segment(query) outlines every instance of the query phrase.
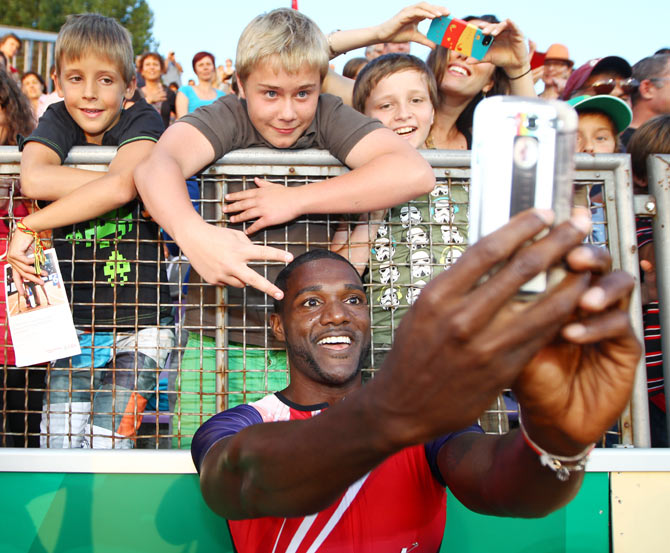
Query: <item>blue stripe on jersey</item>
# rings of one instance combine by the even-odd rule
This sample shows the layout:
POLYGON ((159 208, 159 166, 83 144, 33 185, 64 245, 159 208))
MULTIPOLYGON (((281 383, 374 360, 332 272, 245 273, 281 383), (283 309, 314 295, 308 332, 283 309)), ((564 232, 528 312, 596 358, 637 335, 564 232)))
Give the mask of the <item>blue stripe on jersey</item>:
POLYGON ((424 445, 426 459, 430 467, 432 474, 441 485, 446 487, 446 484, 437 464, 437 460, 440 449, 449 440, 459 435, 470 432, 480 433, 484 432, 480 425, 475 424, 462 430, 444 435, 424 445))
POLYGON ((202 462, 206 454, 215 443, 224 438, 235 434, 246 427, 263 422, 261 415, 254 407, 246 404, 242 404, 217 414, 206 421, 197 431, 194 436, 191 447, 192 458, 199 474, 202 462))

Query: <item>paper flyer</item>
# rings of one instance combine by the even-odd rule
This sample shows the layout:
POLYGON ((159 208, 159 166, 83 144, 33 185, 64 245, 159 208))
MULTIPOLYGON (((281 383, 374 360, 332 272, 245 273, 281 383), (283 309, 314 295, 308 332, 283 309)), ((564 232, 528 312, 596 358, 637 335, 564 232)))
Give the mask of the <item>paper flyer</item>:
POLYGON ((46 261, 42 267, 47 274, 42 276, 43 285, 27 281, 23 283, 25 293, 22 297, 18 292, 13 277, 13 272, 9 263, 5 267, 5 292, 7 311, 7 319, 12 338, 17 367, 29 366, 79 354, 81 352, 55 250, 45 250, 46 261))

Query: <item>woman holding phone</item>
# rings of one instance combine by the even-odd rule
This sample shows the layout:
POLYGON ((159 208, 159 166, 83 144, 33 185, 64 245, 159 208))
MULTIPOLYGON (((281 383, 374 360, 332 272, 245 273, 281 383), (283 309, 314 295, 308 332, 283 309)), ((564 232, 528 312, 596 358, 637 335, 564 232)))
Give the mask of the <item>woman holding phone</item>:
POLYGON ((510 20, 501 22, 493 15, 485 15, 480 17, 468 16, 464 20, 476 25, 485 33, 494 36, 493 44, 481 61, 438 45, 430 53, 426 62, 433 72, 438 83, 439 103, 427 145, 439 149, 470 150, 472 140, 472 119, 475 107, 483 97, 505 94, 532 97, 536 97, 526 41, 518 27, 510 20))
MULTIPOLYGON (((477 26, 487 35, 491 35, 494 39, 483 59, 479 60, 436 45, 416 28, 421 21, 449 15, 450 11, 443 7, 422 2, 405 8, 387 21, 372 27, 331 33, 328 38, 332 58, 353 49, 381 42, 403 42, 412 41, 429 47, 433 49, 426 62, 435 75, 438 84, 439 104, 432 129, 426 144, 429 148, 470 150, 472 119, 475 106, 483 97, 499 94, 511 94, 536 98, 527 43, 519 28, 511 20, 499 21, 494 15, 468 16, 464 20, 477 26)), ((346 103, 351 104, 353 81, 335 74, 331 70, 325 80, 323 91, 341 96, 346 103)))

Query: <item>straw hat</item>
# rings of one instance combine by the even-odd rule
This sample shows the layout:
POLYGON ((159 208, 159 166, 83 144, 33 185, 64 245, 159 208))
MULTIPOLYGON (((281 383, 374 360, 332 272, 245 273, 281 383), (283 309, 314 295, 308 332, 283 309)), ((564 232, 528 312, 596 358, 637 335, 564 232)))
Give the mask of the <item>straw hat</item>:
POLYGON ((568 48, 565 45, 556 43, 551 45, 548 49, 545 55, 545 62, 553 60, 567 62, 571 68, 574 64, 574 61, 570 59, 568 48))

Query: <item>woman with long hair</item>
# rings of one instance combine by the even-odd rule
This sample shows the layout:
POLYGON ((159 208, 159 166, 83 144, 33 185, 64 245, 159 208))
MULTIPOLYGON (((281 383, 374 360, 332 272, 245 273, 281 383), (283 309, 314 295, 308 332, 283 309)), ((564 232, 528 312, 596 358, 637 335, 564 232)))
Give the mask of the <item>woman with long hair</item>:
POLYGON ((35 122, 30 103, 28 99, 8 73, 4 71, 0 71, 0 145, 17 145, 17 135, 29 136, 35 126, 35 122))
POLYGON ((501 22, 493 15, 469 16, 463 19, 480 27, 484 33, 494 36, 494 41, 483 62, 438 45, 429 55, 426 61, 434 74, 438 85, 439 103, 432 129, 427 141, 427 146, 441 149, 458 149, 465 150, 471 148, 472 119, 475 107, 485 97, 504 94, 532 97, 536 96, 530 66, 530 58, 525 39, 516 25, 509 20, 501 22))
MULTIPOLYGON (((449 15, 449 11, 443 7, 422 2, 405 8, 387 21, 373 27, 331 33, 328 38, 332 58, 353 49, 376 43, 416 42, 433 48, 426 62, 434 74, 438 85, 439 104, 426 147, 441 149, 470 149, 472 118, 475 106, 483 97, 499 94, 512 94, 520 96, 536 97, 530 65, 530 55, 526 41, 518 27, 509 20, 501 22, 493 15, 469 16, 464 19, 480 28, 483 33, 494 38, 493 43, 481 61, 434 44, 416 28, 421 21, 449 15)), ((353 82, 330 72, 324 82, 324 91, 341 96, 346 103, 351 103, 353 82)))

